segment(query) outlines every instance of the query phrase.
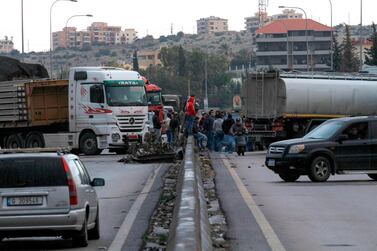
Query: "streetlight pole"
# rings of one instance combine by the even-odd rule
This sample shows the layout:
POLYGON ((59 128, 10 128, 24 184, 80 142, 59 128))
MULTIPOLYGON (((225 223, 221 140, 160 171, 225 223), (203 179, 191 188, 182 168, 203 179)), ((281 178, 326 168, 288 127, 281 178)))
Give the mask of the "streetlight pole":
POLYGON ((279 6, 279 8, 297 9, 301 10, 304 13, 305 17, 305 34, 306 40, 307 62, 307 70, 309 73, 309 49, 308 36, 307 32, 308 34, 308 22, 307 15, 304 9, 303 9, 299 7, 293 7, 283 6, 279 6))
POLYGON ((77 2, 77 0, 56 0, 51 4, 50 9, 50 48, 49 52, 50 66, 50 78, 52 78, 53 67, 52 64, 52 45, 53 41, 52 34, 52 9, 55 4, 60 1, 64 1, 77 2))
POLYGON ((333 65, 333 52, 334 48, 332 47, 334 47, 333 42, 334 38, 333 33, 333 11, 332 2, 333 1, 329 0, 330 5, 331 19, 331 55, 330 53, 331 59, 331 68, 332 72, 334 70, 333 65))
POLYGON ((21 60, 23 63, 24 59, 24 16, 23 12, 24 14, 23 9, 23 0, 21 0, 21 25, 22 41, 22 47, 21 60))
MULTIPOLYGON (((70 47, 69 40, 68 22, 73 18, 76 17, 93 17, 93 15, 89 14, 85 14, 87 15, 74 15, 70 17, 67 19, 65 27, 66 31, 66 42, 67 48, 70 47)), ((76 38, 75 39, 75 46, 76 44, 76 38)), ((74 35, 76 36, 76 34, 74 35)))
POLYGON ((363 63, 363 59, 362 57, 363 53, 362 49, 363 51, 363 41, 362 32, 363 26, 362 28, 363 14, 363 2, 364 1, 360 0, 360 32, 359 36, 360 34, 360 38, 359 40, 360 46, 359 50, 360 50, 359 56, 360 66, 360 70, 362 70, 363 63))

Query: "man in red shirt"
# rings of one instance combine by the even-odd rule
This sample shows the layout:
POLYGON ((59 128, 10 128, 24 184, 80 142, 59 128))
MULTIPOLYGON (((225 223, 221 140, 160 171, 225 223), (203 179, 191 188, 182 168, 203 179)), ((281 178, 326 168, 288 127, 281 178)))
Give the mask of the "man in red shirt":
POLYGON ((195 106, 195 96, 193 95, 191 95, 188 100, 186 106, 186 110, 185 114, 186 120, 186 135, 192 135, 192 131, 194 120, 196 115, 195 106))

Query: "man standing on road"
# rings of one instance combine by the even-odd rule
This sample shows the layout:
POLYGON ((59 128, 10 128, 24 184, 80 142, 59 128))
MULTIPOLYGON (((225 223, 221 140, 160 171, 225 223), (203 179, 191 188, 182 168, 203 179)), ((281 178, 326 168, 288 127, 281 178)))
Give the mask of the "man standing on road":
POLYGON ((223 141, 226 146, 226 150, 228 153, 232 153, 234 151, 235 147, 235 142, 233 134, 231 130, 232 127, 235 122, 234 121, 231 114, 229 113, 227 118, 223 123, 222 127, 224 134, 224 139, 223 141))
POLYGON ((194 122, 195 116, 196 118, 195 101, 195 96, 193 95, 191 95, 186 105, 186 112, 185 116, 186 122, 186 136, 191 135, 192 135, 192 130, 194 122))
POLYGON ((208 149, 211 151, 215 150, 214 149, 214 111, 212 110, 210 110, 208 115, 203 125, 203 129, 207 137, 208 141, 208 149))
POLYGON ((157 109, 154 113, 153 120, 152 118, 153 123, 153 127, 156 139, 155 137, 155 143, 156 143, 160 142, 161 136, 161 124, 159 116, 159 112, 157 109))
POLYGON ((213 125, 214 139, 214 147, 216 152, 220 151, 221 147, 221 145, 224 135, 222 128, 223 121, 221 113, 218 110, 216 113, 216 118, 213 125))
POLYGON ((174 146, 177 142, 179 133, 180 122, 178 116, 179 116, 178 113, 175 112, 170 122, 170 127, 172 134, 172 142, 174 146))

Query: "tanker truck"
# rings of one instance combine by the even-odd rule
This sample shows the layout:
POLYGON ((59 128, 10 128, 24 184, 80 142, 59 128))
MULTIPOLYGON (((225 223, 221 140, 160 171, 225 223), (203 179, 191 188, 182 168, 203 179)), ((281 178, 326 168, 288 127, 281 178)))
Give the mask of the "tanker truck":
POLYGON ((148 111, 144 82, 138 73, 117 68, 101 67, 75 67, 70 69, 68 80, 50 80, 46 79, 32 80, 21 80, 0 82, 0 143, 2 148, 68 147, 88 155, 98 154, 105 148, 117 153, 124 152, 130 144, 141 142, 144 134, 147 130, 146 126, 148 111))
POLYGON ((249 126, 249 134, 257 148, 264 148, 271 143, 275 141, 293 138, 301 137, 327 119, 337 118, 346 116, 377 115, 377 76, 365 74, 349 75, 330 73, 318 73, 314 74, 304 73, 293 73, 279 74, 277 71, 272 73, 251 73, 246 78, 246 82, 242 87, 242 93, 241 97, 242 105, 242 112, 246 117, 246 125, 249 126))

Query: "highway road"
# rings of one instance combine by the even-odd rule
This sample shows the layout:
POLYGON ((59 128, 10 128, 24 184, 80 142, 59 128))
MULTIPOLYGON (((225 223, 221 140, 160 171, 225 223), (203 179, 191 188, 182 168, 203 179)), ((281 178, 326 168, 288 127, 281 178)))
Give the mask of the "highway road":
POLYGON ((212 155, 217 175, 216 182, 222 206, 225 211, 229 225, 229 231, 227 235, 231 243, 232 250, 265 250, 314 251, 329 250, 333 251, 344 250, 355 250, 372 251, 377 250, 377 201, 376 197, 377 183, 365 175, 331 176, 328 182, 322 183, 314 183, 304 176, 294 183, 283 182, 278 176, 264 166, 265 153, 247 153, 245 157, 239 157, 235 155, 212 155))
MULTIPOLYGON (((167 164, 127 164, 116 162, 122 157, 115 155, 102 155, 98 156, 82 156, 81 159, 88 170, 91 178, 100 177, 105 179, 106 185, 103 187, 96 188, 99 197, 100 213, 101 239, 89 241, 88 247, 73 249, 82 251, 105 250, 139 250, 142 244, 142 237, 148 226, 149 219, 159 198, 163 175, 166 171, 169 165, 167 164)), ((72 244, 70 240, 64 240, 60 238, 16 238, 14 239, 6 239, 0 246, 0 250, 72 250, 72 244)))

